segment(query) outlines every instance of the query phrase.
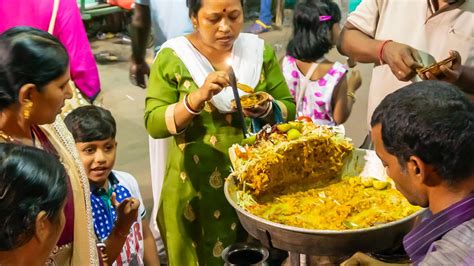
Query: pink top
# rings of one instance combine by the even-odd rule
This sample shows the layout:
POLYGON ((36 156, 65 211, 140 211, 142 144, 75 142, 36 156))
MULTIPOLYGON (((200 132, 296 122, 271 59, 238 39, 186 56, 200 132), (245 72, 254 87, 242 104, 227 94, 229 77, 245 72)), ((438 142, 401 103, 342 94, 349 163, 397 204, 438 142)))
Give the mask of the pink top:
MULTIPOLYGON (((314 123, 326 125, 335 125, 332 112, 332 98, 334 90, 348 71, 348 67, 340 62, 335 62, 329 71, 321 78, 317 80, 310 80, 307 85, 306 89, 302 98, 302 102, 300 106, 296 106, 298 116, 302 115, 311 117, 314 123)), ((302 87, 302 82, 304 85, 305 75, 300 72, 296 63, 296 59, 290 56, 285 56, 282 63, 282 70, 291 93, 295 99, 302 87)))
MULTIPOLYGON (((53 31, 53 35, 58 38, 65 47, 70 57, 70 62, 71 78, 79 90, 90 99, 94 99, 100 91, 100 82, 97 68, 86 34, 76 0, 60 0, 55 26, 53 31)), ((32 0, 12 1, 0 1, 0 34, 12 27, 19 26, 31 26, 43 30, 47 32, 52 13, 53 5, 54 0, 32 0)))

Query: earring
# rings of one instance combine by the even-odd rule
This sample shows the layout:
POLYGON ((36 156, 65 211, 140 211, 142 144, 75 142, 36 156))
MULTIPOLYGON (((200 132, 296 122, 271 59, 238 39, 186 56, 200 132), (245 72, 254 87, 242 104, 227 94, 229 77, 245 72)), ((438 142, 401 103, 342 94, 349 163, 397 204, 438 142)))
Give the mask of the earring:
POLYGON ((197 25, 195 24, 193 24, 194 31, 197 31, 197 25))
POLYGON ((23 116, 27 121, 30 118, 31 114, 31 110, 33 106, 33 102, 29 101, 31 100, 26 100, 25 105, 24 103, 23 116))

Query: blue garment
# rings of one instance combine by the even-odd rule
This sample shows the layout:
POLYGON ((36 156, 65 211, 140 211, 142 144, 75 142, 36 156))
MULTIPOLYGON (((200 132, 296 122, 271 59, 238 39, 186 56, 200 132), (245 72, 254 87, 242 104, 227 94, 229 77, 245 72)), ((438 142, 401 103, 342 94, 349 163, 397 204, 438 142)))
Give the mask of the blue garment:
POLYGON ((91 201, 94 225, 94 230, 96 235, 100 241, 104 241, 111 233, 116 220, 117 216, 115 209, 112 205, 110 198, 113 192, 115 192, 117 202, 121 203, 124 199, 132 197, 129 190, 123 186, 119 184, 119 181, 112 172, 111 172, 108 178, 109 182, 109 188, 107 191, 103 188, 91 184, 91 201))
POLYGON ((363 0, 349 0, 349 13, 353 12, 362 1, 363 0))
POLYGON ((261 21, 265 24, 269 26, 272 24, 272 14, 271 10, 272 6, 272 0, 261 0, 260 10, 260 14, 259 19, 261 21))
POLYGON ((186 3, 186 0, 136 0, 135 2, 138 4, 149 6, 155 44, 155 52, 157 52, 162 44, 169 39, 191 33, 193 29, 191 21, 189 17, 188 10, 186 3))

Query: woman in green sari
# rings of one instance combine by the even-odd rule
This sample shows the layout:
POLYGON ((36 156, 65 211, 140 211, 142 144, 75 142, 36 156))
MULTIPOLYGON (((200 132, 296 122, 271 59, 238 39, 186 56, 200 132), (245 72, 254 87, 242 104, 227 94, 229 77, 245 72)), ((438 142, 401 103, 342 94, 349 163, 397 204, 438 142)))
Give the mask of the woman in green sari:
POLYGON ((152 69, 146 101, 145 124, 150 135, 155 138, 174 137, 167 154, 167 161, 159 211, 157 220, 167 251, 170 266, 195 265, 222 265, 221 254, 223 248, 235 242, 245 240, 246 235, 239 223, 235 212, 225 199, 223 188, 223 184, 230 171, 230 163, 227 150, 232 144, 241 142, 243 137, 237 113, 230 106, 232 91, 229 86, 228 63, 230 58, 232 67, 240 84, 255 91, 264 91, 271 95, 270 100, 251 110, 244 110, 247 126, 251 118, 259 124, 274 123, 278 120, 276 114, 285 120, 294 118, 295 105, 280 69, 274 51, 255 35, 240 33, 243 23, 243 13, 241 0, 189 0, 188 4, 195 31, 190 35, 169 40, 163 45, 156 58, 152 69))

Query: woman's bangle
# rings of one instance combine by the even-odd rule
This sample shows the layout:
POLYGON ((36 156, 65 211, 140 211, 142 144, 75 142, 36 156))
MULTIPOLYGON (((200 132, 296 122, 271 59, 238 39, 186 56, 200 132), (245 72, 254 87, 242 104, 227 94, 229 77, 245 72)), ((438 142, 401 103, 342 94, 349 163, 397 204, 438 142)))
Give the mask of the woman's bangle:
POLYGON ((272 111, 273 104, 271 103, 273 102, 269 102, 269 106, 264 114, 263 114, 259 117, 263 119, 268 117, 272 111))
POLYGON ((384 41, 383 41, 380 45, 378 49, 378 57, 380 64, 381 65, 385 64, 385 61, 383 59, 383 52, 385 47, 387 43, 392 42, 392 40, 386 40, 384 41))
POLYGON ((355 92, 349 91, 348 90, 347 95, 348 97, 352 98, 354 103, 356 102, 356 97, 354 93, 355 92))
POLYGON ((189 104, 188 99, 188 95, 190 94, 187 94, 183 99, 183 103, 186 109, 190 114, 195 115, 199 115, 202 111, 203 110, 197 111, 193 110, 191 106, 189 104))

